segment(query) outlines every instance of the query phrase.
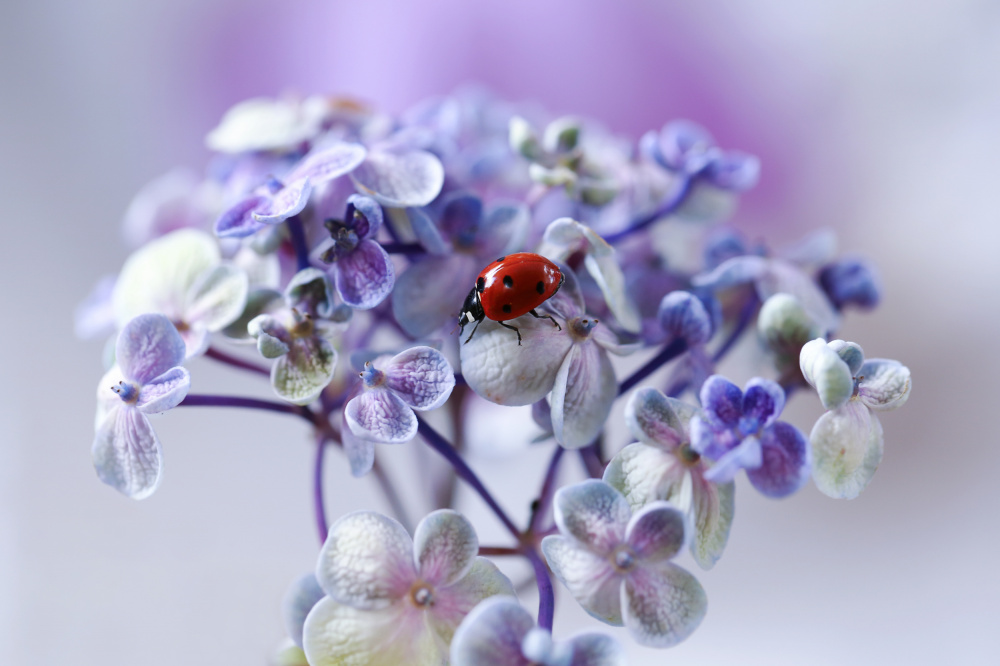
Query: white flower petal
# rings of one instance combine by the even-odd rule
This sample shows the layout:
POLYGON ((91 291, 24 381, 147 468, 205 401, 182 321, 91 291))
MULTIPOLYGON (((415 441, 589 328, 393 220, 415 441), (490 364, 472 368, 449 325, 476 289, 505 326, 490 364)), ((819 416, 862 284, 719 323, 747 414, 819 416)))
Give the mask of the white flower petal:
POLYGON ((726 546, 734 516, 734 506, 735 484, 731 482, 723 484, 715 484, 704 479, 700 474, 692 473, 692 513, 694 525, 694 533, 690 545, 692 555, 701 568, 707 570, 712 568, 721 556, 726 546))
POLYGON ((671 499, 662 495, 661 490, 673 495, 670 489, 680 484, 686 471, 674 455, 660 448, 640 443, 634 443, 625 447, 614 456, 606 468, 603 477, 603 481, 619 491, 625 497, 633 512, 655 499, 671 499))
POLYGON ((330 527, 327 539, 320 552, 316 573, 317 580, 326 593, 339 602, 361 609, 383 609, 399 601, 407 594, 417 575, 413 562, 413 543, 408 533, 397 521, 376 512, 360 511, 343 516, 330 527))
POLYGON ((542 550, 554 575, 590 615, 601 621, 614 626, 621 626, 623 622, 622 617, 621 596, 622 578, 607 560, 558 535, 549 535, 542 540, 542 550))
POLYGON ((135 405, 137 409, 146 414, 159 413, 164 412, 178 405, 186 396, 190 387, 190 374, 185 368, 175 367, 143 385, 139 392, 138 400, 135 405))
POLYGON ((388 443, 401 443, 411 440, 416 434, 418 426, 416 417, 411 408, 401 399, 389 390, 384 388, 373 388, 365 391, 360 395, 350 400, 345 409, 345 417, 350 429, 355 436, 373 441, 388 443))
POLYGON ((242 313, 247 302, 249 283, 247 274, 241 269, 232 265, 220 265, 200 276, 190 292, 184 315, 186 323, 199 325, 212 332, 217 332, 237 319, 242 313))
POLYGON ((896 361, 885 359, 870 359, 864 363, 859 371, 859 376, 864 378, 860 381, 859 394, 859 400, 871 409, 878 411, 886 411, 898 408, 905 404, 909 397, 911 388, 911 376, 909 368, 896 361))
POLYGON ((609 309, 619 323, 626 331, 637 333, 641 330, 641 318, 637 307, 633 299, 627 293, 624 275, 614 255, 601 255, 588 253, 585 257, 584 264, 588 272, 593 278, 601 290, 609 309))
POLYGON ((613 368, 607 355, 599 346, 591 342, 584 342, 573 346, 560 367, 553 385, 550 401, 553 429, 556 440, 565 448, 579 448, 589 445, 602 431, 614 401, 618 394, 618 387, 613 368))
POLYGON ((444 169, 439 159, 431 153, 422 150, 392 151, 370 151, 366 160, 351 173, 350 177, 361 191, 371 196, 384 206, 401 208, 425 206, 435 199, 440 192, 444 182, 444 169))
POLYGON ((283 399, 296 404, 307 404, 316 398, 331 381, 335 371, 338 353, 326 339, 317 337, 306 337, 293 340, 287 353, 277 359, 271 370, 271 384, 277 395, 283 399))
POLYGON ((858 496, 869 483, 882 459, 884 442, 882 427, 876 416, 861 402, 852 400, 841 408, 828 412, 819 418, 813 428, 810 437, 813 460, 813 477, 819 490, 830 497, 852 499, 858 496))
POLYGON ((238 103, 226 112, 218 125, 206 136, 206 145, 212 150, 227 153, 276 150, 290 150, 317 134, 327 111, 327 103, 322 97, 314 96, 304 100, 288 99, 254 98, 238 103))
POLYGON ((555 521, 561 533, 576 540, 579 544, 601 555, 609 555, 617 546, 625 541, 626 527, 631 515, 628 503, 620 493, 605 482, 589 479, 580 483, 560 488, 554 496, 553 505, 555 521))
POLYGON ((295 645, 301 648, 303 635, 303 626, 305 619, 312 608, 322 599, 326 596, 313 573, 309 573, 297 579, 287 592, 282 602, 282 613, 288 633, 295 645))
POLYGON ((441 352, 433 348, 425 346, 417 346, 406 350, 393 357, 380 368, 386 375, 386 385, 407 404, 415 409, 422 410, 434 409, 444 404, 450 395, 455 385, 454 373, 450 364, 441 352))
POLYGON ((92 458, 100 480, 133 499, 142 499, 152 494, 160 482, 162 471, 162 454, 160 444, 146 416, 137 410, 124 404, 108 414, 95 436, 92 449, 92 458))
POLYGON ((701 585, 692 575, 680 567, 666 561, 654 564, 644 563, 627 577, 622 590, 622 605, 624 612, 624 622, 630 633, 639 644, 651 647, 669 647, 683 641, 696 629, 703 619, 707 610, 707 598, 701 585))
POLYGON ((418 525, 414 534, 414 549, 416 564, 421 579, 435 586, 452 584, 467 573, 478 554, 479 543, 475 530, 467 518, 452 510, 442 509, 428 514, 418 525))
POLYGON ((806 381, 816 389, 822 403, 828 409, 835 409, 846 403, 852 396, 854 389, 854 379, 847 364, 828 344, 823 338, 818 338, 805 344, 800 352, 800 368, 806 381))

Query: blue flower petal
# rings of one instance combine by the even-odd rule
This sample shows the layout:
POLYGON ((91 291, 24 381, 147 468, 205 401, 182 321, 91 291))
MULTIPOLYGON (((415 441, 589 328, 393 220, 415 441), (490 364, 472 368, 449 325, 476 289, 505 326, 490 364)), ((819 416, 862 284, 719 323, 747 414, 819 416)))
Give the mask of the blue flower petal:
POLYGON ((784 392, 780 385, 773 381, 759 378, 753 378, 747 383, 742 403, 743 416, 740 422, 741 430, 745 433, 757 432, 758 430, 771 424, 781 412, 784 406, 785 398, 784 392))
POLYGON ((274 197, 251 213, 252 218, 258 222, 269 225, 277 224, 301 212, 308 202, 311 191, 311 183, 307 180, 301 180, 287 185, 276 193, 274 197))
POLYGON ((700 398, 705 417, 714 428, 719 430, 733 428, 738 425, 743 412, 743 395, 738 386, 719 375, 712 375, 703 384, 700 393, 700 398))
POLYGON ((345 417, 350 429, 356 437, 373 441, 388 443, 401 443, 411 440, 417 433, 417 421, 412 409, 390 390, 382 388, 374 388, 366 391, 349 401, 345 409, 345 417))
POLYGON ((395 283, 395 271, 391 259, 382 247, 372 239, 362 240, 355 250, 343 256, 331 266, 337 290, 344 302, 349 306, 360 309, 370 309, 381 303, 391 292, 395 283))
POLYGON ((268 202, 268 197, 261 195, 253 195, 238 202, 221 214, 214 226, 215 234, 221 238, 236 238, 249 236, 265 227, 265 223, 255 218, 252 214, 259 209, 265 208, 268 202))
POLYGON ((772 424, 762 433, 761 442, 762 464, 758 467, 747 471, 748 478, 757 490, 767 496, 777 498, 784 497, 797 491, 809 479, 811 471, 809 445, 805 437, 799 430, 787 423, 779 421, 772 424))

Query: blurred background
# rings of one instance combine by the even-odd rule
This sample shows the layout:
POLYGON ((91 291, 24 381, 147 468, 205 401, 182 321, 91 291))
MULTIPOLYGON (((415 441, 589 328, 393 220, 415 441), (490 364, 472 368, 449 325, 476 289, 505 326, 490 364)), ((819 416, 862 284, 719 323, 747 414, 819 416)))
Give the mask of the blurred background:
MULTIPOLYGON (((885 415, 886 457, 869 490, 852 502, 828 500, 811 486, 782 503, 764 499, 745 484, 738 488, 737 517, 726 554, 714 570, 698 574, 710 597, 709 615, 691 639, 666 653, 636 647, 618 630, 635 664, 775 664, 994 663, 1000 647, 997 604, 1000 494, 995 489, 1000 456, 995 423, 1000 223, 1000 4, 989 0, 823 1, 739 0, 687 3, 565 0, 308 2, 297 0, 95 0, 85 3, 14 0, 0 8, 0 194, 5 210, 0 256, 4 309, 0 412, 0 664, 265 664, 284 635, 278 607, 288 583, 314 566, 317 547, 310 506, 312 448, 305 427, 277 416, 209 410, 178 410, 155 424, 165 449, 166 477, 158 493, 144 502, 129 501, 97 481, 90 460, 95 385, 101 375, 100 344, 73 338, 72 310, 101 275, 117 271, 127 254, 119 223, 132 196, 146 182, 179 164, 200 170, 207 156, 202 139, 231 104, 251 96, 295 92, 346 93, 393 112, 475 81, 505 97, 591 117, 632 139, 672 118, 689 117, 708 127, 723 145, 758 154, 764 169, 760 186, 744 198, 735 225, 780 247, 824 225, 837 229, 841 249, 873 258, 884 281, 884 304, 871 315, 849 314, 841 336, 861 343, 869 355, 900 359, 914 372, 914 392, 904 409, 885 415)), ((338 453, 327 465, 330 515, 384 505, 369 481, 352 479, 338 453)), ((515 515, 524 515, 523 460, 472 462, 515 515)), ((249 392, 232 373, 201 360, 190 366, 199 392, 249 392)), ((556 637, 598 627, 563 593, 556 614, 556 637)), ((482 526, 483 542, 502 538, 474 496, 462 494, 462 507, 482 526)), ((807 432, 819 411, 813 400, 799 395, 786 414, 807 432)), ((392 470, 411 470, 412 450, 382 448, 392 470)), ((543 464, 548 450, 531 450, 526 460, 543 464)), ((410 473, 409 492, 423 482, 410 473)), ((569 464, 565 482, 581 473, 569 464)))

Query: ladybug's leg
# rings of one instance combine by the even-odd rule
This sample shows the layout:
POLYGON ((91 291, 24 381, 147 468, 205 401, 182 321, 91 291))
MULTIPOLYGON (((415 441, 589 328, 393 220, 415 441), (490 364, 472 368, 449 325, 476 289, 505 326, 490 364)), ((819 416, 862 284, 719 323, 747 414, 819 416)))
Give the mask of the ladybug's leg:
POLYGON ((529 311, 531 315, 536 318, 545 318, 550 319, 561 331, 561 327, 555 319, 550 315, 538 315, 536 311, 533 309, 529 311))
POLYGON ((471 340, 478 328, 482 321, 482 319, 476 320, 476 324, 472 331, 468 337, 465 341, 467 343, 471 340))
POLYGON ((518 328, 513 326, 509 325, 502 321, 498 321, 499 324, 504 327, 515 331, 517 335, 518 341, 518 345, 521 346, 521 336, 518 328))

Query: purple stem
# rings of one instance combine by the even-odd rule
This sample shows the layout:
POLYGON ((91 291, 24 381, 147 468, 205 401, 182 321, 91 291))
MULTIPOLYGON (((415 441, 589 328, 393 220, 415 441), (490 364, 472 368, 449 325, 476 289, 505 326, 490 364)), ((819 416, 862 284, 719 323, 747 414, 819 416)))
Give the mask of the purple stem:
POLYGON ((538 625, 551 632, 553 624, 554 608, 554 592, 553 587, 546 564, 534 549, 528 549, 524 552, 533 566, 539 594, 538 625))
POLYGON ((517 539, 521 539, 521 532, 513 522, 506 514, 469 466, 465 462, 455 449, 433 428, 418 416, 418 430, 428 445, 444 457, 453 467, 457 475, 475 489, 504 525, 517 539))
POLYGON ((661 218, 671 214, 681 205, 690 191, 693 179, 681 176, 679 184, 672 197, 651 213, 637 220, 627 228, 604 237, 605 241, 610 244, 614 244, 626 237, 649 226, 661 218))
POLYGON ((422 255, 427 253, 424 247, 417 243, 410 243, 390 242, 381 244, 383 249, 389 254, 401 254, 407 256, 422 255))
POLYGON ((581 461, 589 477, 596 479, 602 479, 604 472, 604 464, 594 446, 590 446, 579 449, 581 461))
POLYGON ((300 271, 310 267, 309 252, 304 230, 301 220, 298 215, 289 218, 285 221, 289 234, 290 240, 295 252, 297 264, 297 270, 300 271))
POLYGON ((328 535, 328 526, 324 502, 323 471, 326 446, 329 440, 326 436, 322 435, 317 438, 317 449, 314 464, 313 486, 314 496, 314 508, 316 524, 321 545, 325 543, 328 535))
POLYGON ((735 344, 745 330, 753 316, 758 306, 758 298, 753 294, 747 301, 740 313, 739 319, 727 339, 712 357, 713 363, 718 363, 730 350, 735 344))
POLYGON ((301 406, 264 400, 234 396, 226 396, 195 394, 188 394, 178 406, 238 407, 264 410, 296 415, 301 417, 314 424, 314 417, 311 411, 301 406))
POLYGON ((213 347, 209 347, 205 352, 205 356, 212 359, 231 366, 260 374, 270 377, 270 370, 264 367, 229 354, 213 347))
POLYGON ((533 511, 529 525, 529 530, 533 531, 538 527, 541 520, 547 514, 551 504, 553 495, 555 491, 555 484, 561 459, 565 449, 561 446, 557 444, 549 464, 538 499, 533 511))
POLYGON ((666 346, 655 356, 649 361, 621 383, 618 392, 619 396, 624 394, 661 367, 687 351, 687 344, 685 340, 681 339, 677 339, 666 346))

